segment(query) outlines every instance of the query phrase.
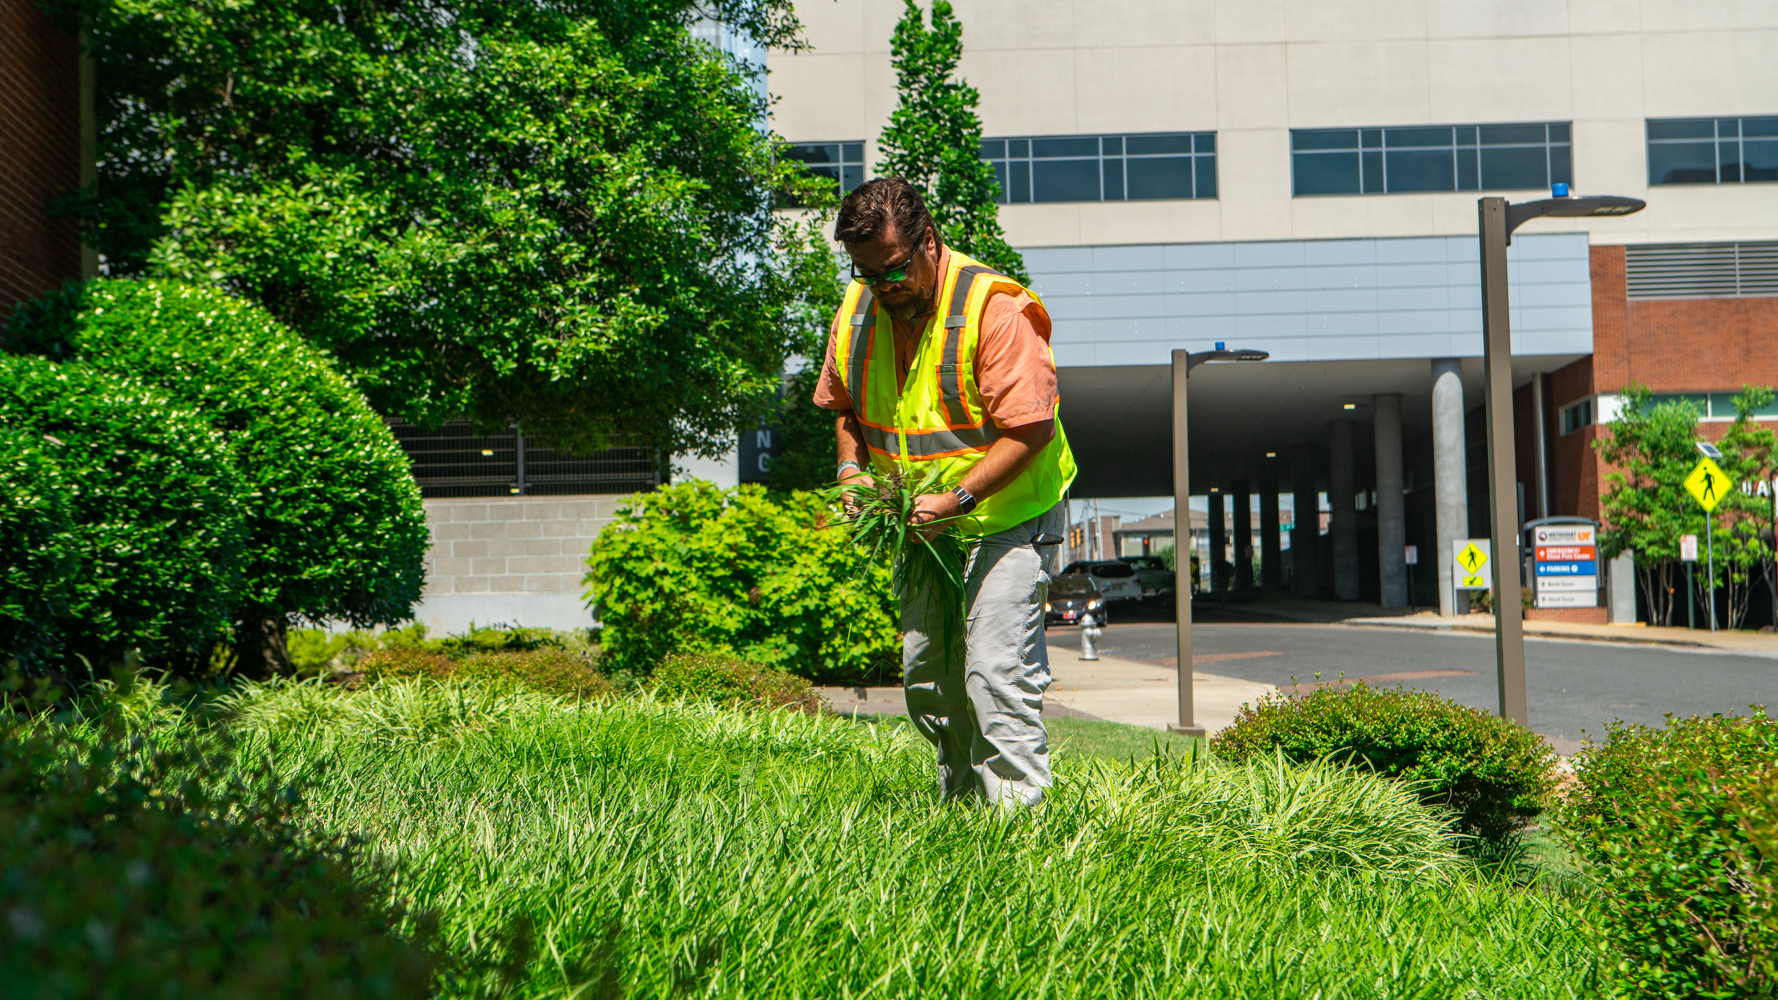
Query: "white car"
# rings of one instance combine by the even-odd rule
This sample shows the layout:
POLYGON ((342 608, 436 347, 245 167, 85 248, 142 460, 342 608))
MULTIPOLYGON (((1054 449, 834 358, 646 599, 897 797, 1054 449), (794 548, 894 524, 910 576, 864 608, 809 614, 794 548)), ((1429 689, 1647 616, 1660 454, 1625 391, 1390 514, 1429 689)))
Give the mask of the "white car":
POLYGON ((1086 573, 1091 577, 1096 588, 1106 601, 1140 600, 1143 595, 1143 589, 1135 568, 1126 562, 1113 560, 1087 562, 1083 561, 1070 563, 1062 573, 1086 573))

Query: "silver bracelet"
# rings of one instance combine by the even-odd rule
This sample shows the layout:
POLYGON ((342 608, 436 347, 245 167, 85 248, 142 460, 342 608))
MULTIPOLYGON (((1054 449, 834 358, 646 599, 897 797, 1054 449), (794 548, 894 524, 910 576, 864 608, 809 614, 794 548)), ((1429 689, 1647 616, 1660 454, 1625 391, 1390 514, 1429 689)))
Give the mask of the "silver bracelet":
POLYGON ((836 471, 836 479, 845 479, 844 472, 849 467, 863 474, 863 469, 856 461, 850 460, 845 460, 840 463, 836 471))

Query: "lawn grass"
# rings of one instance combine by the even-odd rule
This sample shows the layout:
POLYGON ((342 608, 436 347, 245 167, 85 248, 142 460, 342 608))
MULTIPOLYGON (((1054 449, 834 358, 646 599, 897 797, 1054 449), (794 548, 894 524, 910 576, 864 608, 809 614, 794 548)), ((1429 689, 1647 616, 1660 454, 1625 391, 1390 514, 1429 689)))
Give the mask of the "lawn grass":
MULTIPOLYGON (((1193 739, 1176 733, 1105 721, 1062 717, 1045 717, 1044 724, 1049 736, 1052 753, 1061 756, 1071 755, 1120 762, 1144 761, 1159 754, 1191 756, 1193 739)), ((914 733, 910 720, 905 715, 858 715, 857 721, 878 725, 904 728, 910 735, 914 733)))
POLYGON ((307 787, 305 810, 329 829, 353 831, 386 860, 386 891, 435 915, 458 969, 440 985, 443 996, 1193 998, 1479 997, 1570 998, 1593 994, 1595 957, 1562 899, 1489 880, 1451 849, 1437 818, 1396 785, 1354 771, 1270 763, 1234 768, 1168 755, 1134 764, 1111 763, 1137 736, 1070 719, 1056 731, 1084 748, 1058 755, 1058 784, 1042 810, 1005 815, 937 800, 930 750, 902 725, 626 699, 583 704, 472 682, 386 681, 354 694, 313 684, 242 688, 225 706, 243 759, 266 758, 307 787))

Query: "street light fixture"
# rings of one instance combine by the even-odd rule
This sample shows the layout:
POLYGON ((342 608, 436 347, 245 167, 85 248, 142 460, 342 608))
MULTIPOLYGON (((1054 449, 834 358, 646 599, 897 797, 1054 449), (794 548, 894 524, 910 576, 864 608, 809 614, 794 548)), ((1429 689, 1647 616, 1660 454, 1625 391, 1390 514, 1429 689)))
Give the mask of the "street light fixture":
POLYGON ((1204 363, 1214 361, 1263 361, 1269 357, 1269 352, 1253 349, 1228 349, 1223 342, 1216 342, 1214 350, 1194 353, 1183 350, 1172 351, 1173 460, 1175 500, 1175 566, 1183 559, 1184 572, 1176 569, 1174 585, 1177 627, 1177 657, 1179 721, 1169 730, 1195 737, 1207 736, 1206 730, 1195 722, 1192 686, 1192 639, 1191 622, 1189 472, 1187 386, 1191 370, 1204 363))
POLYGON ((1522 611, 1520 600, 1516 473, 1512 404, 1511 342, 1506 253, 1513 231, 1527 221, 1546 216, 1567 218, 1628 215, 1645 208, 1643 200, 1614 196, 1573 196, 1565 184, 1555 184, 1551 198, 1511 205, 1502 197, 1483 197, 1478 203, 1486 384, 1486 407, 1491 549, 1495 600, 1497 672, 1500 716, 1528 726, 1522 611))

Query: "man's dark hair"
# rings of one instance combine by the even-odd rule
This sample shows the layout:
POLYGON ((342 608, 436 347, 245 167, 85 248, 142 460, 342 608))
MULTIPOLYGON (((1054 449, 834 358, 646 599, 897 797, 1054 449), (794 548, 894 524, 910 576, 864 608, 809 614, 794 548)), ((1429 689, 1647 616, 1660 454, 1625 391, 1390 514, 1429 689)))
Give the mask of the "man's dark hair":
POLYGON ((905 179, 897 177, 885 177, 868 180, 850 192, 841 203, 836 222, 835 238, 843 244, 861 243, 877 238, 891 221, 899 236, 904 240, 912 242, 922 238, 927 227, 932 225, 932 218, 917 187, 905 179))

